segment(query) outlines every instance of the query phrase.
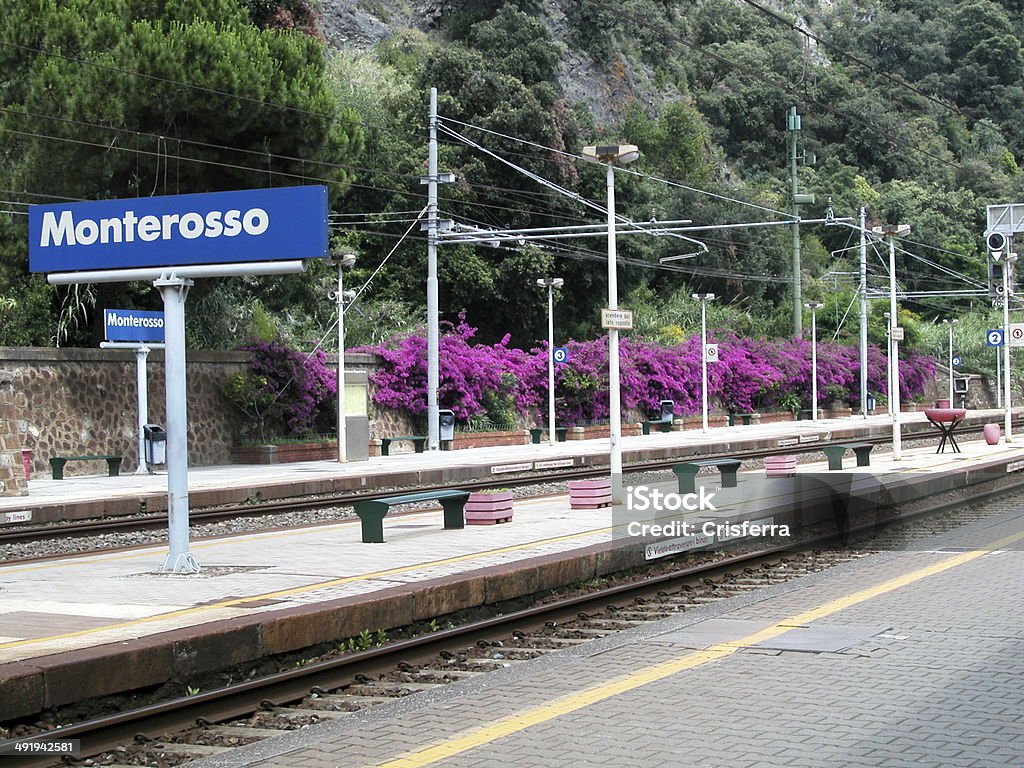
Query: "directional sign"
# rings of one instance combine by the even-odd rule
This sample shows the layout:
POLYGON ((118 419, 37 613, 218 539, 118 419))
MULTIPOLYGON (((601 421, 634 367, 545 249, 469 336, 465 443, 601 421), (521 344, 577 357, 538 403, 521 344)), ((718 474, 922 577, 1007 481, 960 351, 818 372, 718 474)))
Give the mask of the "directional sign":
POLYGON ((1024 323, 1011 323, 1009 327, 1009 347, 1019 347, 1024 346, 1024 323))
POLYGON ((629 310, 623 310, 601 309, 601 320, 602 328, 607 329, 632 330, 633 326, 633 313, 629 310))
POLYGON ((717 343, 710 343, 705 345, 705 351, 704 358, 707 363, 714 363, 719 361, 719 351, 717 343))
POLYGON ((904 341, 904 327, 892 327, 890 330, 891 334, 891 338, 896 341, 904 341))
POLYGON ((570 358, 570 354, 568 348, 562 347, 553 348, 552 355, 554 363, 559 364, 567 363, 570 358))
POLYGON ((1004 342, 1002 329, 986 330, 986 345, 994 347, 1002 347, 1004 342))
POLYGON ((954 367, 960 366, 962 363, 962 359, 958 356, 954 356, 952 359, 952 363, 954 367))

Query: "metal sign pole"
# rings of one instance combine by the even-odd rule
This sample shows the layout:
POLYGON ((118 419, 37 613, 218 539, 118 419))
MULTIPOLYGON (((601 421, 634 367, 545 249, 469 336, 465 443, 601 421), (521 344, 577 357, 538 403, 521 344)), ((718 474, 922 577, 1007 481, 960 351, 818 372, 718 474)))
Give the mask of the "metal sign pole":
POLYGON ((179 277, 171 272, 153 282, 160 292, 164 302, 165 319, 166 371, 165 381, 167 420, 167 447, 169 551, 160 571, 178 573, 197 573, 200 569, 189 548, 188 456, 187 447, 187 417, 185 343, 185 301, 193 281, 179 277))
POLYGON ((1003 266, 1002 273, 1003 297, 1003 345, 1004 349, 1003 362, 1003 378, 1004 422, 1005 440, 1007 444, 1012 443, 1011 392, 1010 359, 1009 283, 1009 272, 1012 261, 1009 253, 1003 266))
POLYGON ((145 450, 145 440, 144 427, 148 420, 148 386, 146 362, 150 350, 148 346, 141 346, 136 349, 137 371, 138 435, 138 456, 139 460, 136 474, 148 474, 149 470, 146 459, 145 450))

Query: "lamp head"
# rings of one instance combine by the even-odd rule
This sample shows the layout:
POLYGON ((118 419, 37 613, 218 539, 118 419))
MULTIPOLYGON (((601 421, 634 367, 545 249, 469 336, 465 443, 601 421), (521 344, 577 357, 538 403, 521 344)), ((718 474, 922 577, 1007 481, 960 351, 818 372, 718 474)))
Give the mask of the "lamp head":
POLYGON ((559 288, 564 285, 564 279, 560 278, 540 278, 536 280, 537 286, 544 288, 548 287, 559 288))
POLYGON ((637 145, 627 144, 623 145, 609 145, 587 146, 583 147, 583 156, 587 159, 595 162, 612 163, 623 165, 637 160, 640 155, 637 145))
POLYGON ((705 293, 701 294, 697 293, 692 294, 692 298, 702 301, 713 301, 716 297, 714 293, 705 293))
POLYGON ((804 304, 804 307, 813 311, 823 308, 824 304, 821 302, 809 302, 804 304))
POLYGON ((339 266, 345 268, 349 268, 353 267, 357 260, 357 256, 351 253, 345 253, 347 254, 340 255, 332 254, 330 261, 333 265, 339 266))

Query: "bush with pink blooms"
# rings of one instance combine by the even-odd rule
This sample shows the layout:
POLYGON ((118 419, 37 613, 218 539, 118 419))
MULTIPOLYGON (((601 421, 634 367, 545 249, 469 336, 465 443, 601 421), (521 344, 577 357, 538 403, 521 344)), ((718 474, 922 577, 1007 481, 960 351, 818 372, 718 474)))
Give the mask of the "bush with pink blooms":
MULTIPOLYGON (((493 346, 471 343, 476 331, 462 320, 440 338, 440 407, 452 409, 461 424, 482 418, 498 423, 542 421, 547 401, 547 344, 527 351, 508 347, 508 337, 493 346)), ((730 412, 784 410, 799 402, 800 407, 811 407, 811 343, 801 339, 748 339, 726 331, 709 334, 709 341, 719 343, 719 362, 709 365, 709 400, 730 412)), ((642 416, 658 413, 661 399, 674 400, 676 416, 701 413, 701 365, 699 336, 670 348, 627 335, 620 344, 620 375, 623 410, 642 416)), ((587 342, 568 341, 569 362, 556 366, 556 417, 561 425, 577 425, 608 419, 607 341, 602 338, 587 342)), ((383 367, 371 377, 374 401, 382 407, 401 409, 415 418, 426 413, 426 339, 410 334, 381 346, 360 349, 381 356, 383 367)), ((839 398, 859 408, 860 357, 856 347, 836 343, 818 342, 818 397, 820 406, 839 398)), ((901 360, 901 390, 907 399, 923 394, 926 380, 934 376, 936 362, 930 357, 911 354, 901 360)), ((876 394, 887 394, 885 356, 877 347, 868 346, 868 390, 876 394)))

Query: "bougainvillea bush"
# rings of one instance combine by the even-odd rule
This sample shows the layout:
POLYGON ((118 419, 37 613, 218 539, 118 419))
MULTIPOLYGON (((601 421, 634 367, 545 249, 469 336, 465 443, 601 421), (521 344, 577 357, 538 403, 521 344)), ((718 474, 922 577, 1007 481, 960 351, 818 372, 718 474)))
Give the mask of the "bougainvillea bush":
POLYGON ((249 372, 231 377, 222 388, 225 396, 250 418, 244 430, 243 438, 265 440, 281 437, 293 437, 333 431, 337 413, 336 408, 337 384, 336 375, 325 366, 326 356, 321 350, 308 354, 293 350, 278 342, 263 342, 241 348, 250 352, 249 372))
MULTIPOLYGON (((476 331, 462 320, 440 338, 440 408, 450 408, 462 424, 484 415, 496 422, 505 422, 508 415, 495 409, 512 409, 525 418, 543 421, 547 400, 547 344, 527 351, 508 347, 508 337, 492 346, 471 343, 476 331)), ((719 343, 719 362, 709 365, 709 400, 723 409, 741 413, 811 406, 811 342, 800 339, 747 339, 726 331, 709 334, 709 341, 719 343)), ((658 413, 661 399, 674 400, 676 416, 701 413, 701 344, 698 336, 671 347, 627 336, 620 343, 620 376, 623 409, 641 415, 658 413)), ((603 338, 587 342, 568 341, 569 363, 556 366, 556 413, 559 424, 572 425, 608 419, 607 341, 603 338)), ((418 416, 426 412, 426 340, 420 335, 407 335, 382 346, 360 349, 381 356, 383 368, 372 376, 373 400, 379 405, 418 416)), ((818 404, 840 398, 859 408, 860 388, 859 352, 855 346, 818 342, 818 404)), ((934 359, 911 354, 901 361, 901 391, 907 399, 923 394, 926 381, 935 375, 934 359)), ((881 349, 868 347, 868 388, 871 393, 887 394, 885 357, 881 349)))

